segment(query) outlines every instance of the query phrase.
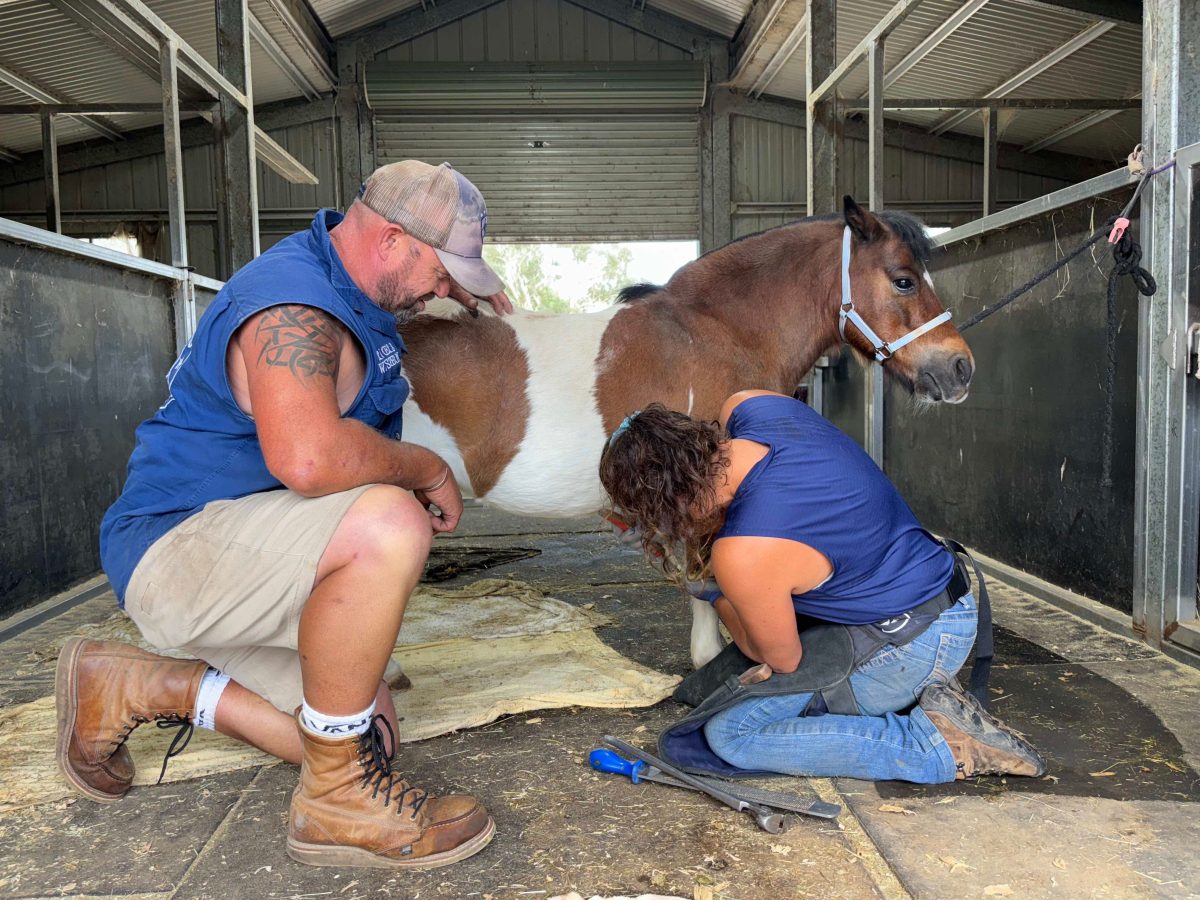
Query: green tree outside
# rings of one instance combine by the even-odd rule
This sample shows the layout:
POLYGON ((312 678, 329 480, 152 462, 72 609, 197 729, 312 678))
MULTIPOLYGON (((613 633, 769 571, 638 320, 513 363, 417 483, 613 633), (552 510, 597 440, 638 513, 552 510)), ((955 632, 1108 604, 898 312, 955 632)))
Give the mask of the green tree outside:
POLYGON ((487 244, 484 248, 484 258, 505 283, 510 297, 518 306, 534 311, 560 313, 584 311, 613 303, 620 289, 633 281, 628 271, 632 258, 631 250, 621 246, 578 244, 571 246, 571 255, 576 263, 585 265, 592 274, 580 298, 565 297, 555 284, 555 273, 549 270, 544 245, 524 244, 487 244))

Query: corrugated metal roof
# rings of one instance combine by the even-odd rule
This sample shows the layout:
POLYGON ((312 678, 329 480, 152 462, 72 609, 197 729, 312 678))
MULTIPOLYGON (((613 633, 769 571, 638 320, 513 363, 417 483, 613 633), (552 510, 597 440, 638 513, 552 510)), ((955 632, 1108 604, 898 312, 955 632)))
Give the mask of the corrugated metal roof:
MULTIPOLYGON (((982 96, 1087 28, 1096 19, 1085 14, 1011 0, 991 0, 889 89, 889 97, 982 96)), ((0 1, 0 60, 67 102, 156 102, 160 97, 159 84, 44 0, 0 1)), ((1018 97, 1055 96, 1129 97, 1141 82, 1141 35, 1136 25, 1120 24, 1010 95, 1018 97)), ((421 0, 308 0, 317 15, 335 38, 418 6, 421 0)), ((152 9, 211 61, 215 61, 214 5, 206 0, 146 0, 152 9)), ((751 0, 650 0, 650 6, 731 37, 749 10, 751 0)), ((1122 112, 1054 145, 1052 149, 1107 158, 1136 135, 1136 113, 1122 112)), ((925 0, 889 38, 885 52, 890 69, 960 6, 965 0, 925 0)), ((1024 111, 1005 115, 1003 140, 1026 146, 1085 116, 1085 111, 1024 111)), ((840 0, 838 31, 839 55, 844 56, 890 9, 894 0, 840 0)), ((251 45, 255 101, 260 104, 301 95, 301 90, 256 42, 251 45)), ((265 0, 249 0, 252 9, 294 65, 319 84, 323 78, 265 0)), ((806 92, 803 47, 775 75, 765 93, 801 100, 806 92)), ((40 147, 39 123, 29 117, 4 117, 0 145, 21 152, 40 147)), ((888 117, 929 128, 947 117, 944 111, 909 111, 888 117)), ((841 85, 842 96, 860 96, 866 90, 866 68, 860 65, 841 85)), ((92 130, 72 120, 60 121, 61 143, 95 136, 92 130)), ((964 134, 979 134, 979 116, 972 116, 951 129, 964 134)), ((113 120, 123 129, 153 123, 154 117, 138 116, 113 120)), ((509 0, 530 11, 556 0, 509 0)), ((24 99, 6 91, 7 103, 24 99)))
POLYGON ((751 7, 749 0, 653 0, 648 6, 690 21, 727 37, 732 37, 735 33, 751 7))
POLYGON ((336 38, 391 17, 405 10, 421 5, 419 0, 309 0, 311 6, 332 36, 336 38))

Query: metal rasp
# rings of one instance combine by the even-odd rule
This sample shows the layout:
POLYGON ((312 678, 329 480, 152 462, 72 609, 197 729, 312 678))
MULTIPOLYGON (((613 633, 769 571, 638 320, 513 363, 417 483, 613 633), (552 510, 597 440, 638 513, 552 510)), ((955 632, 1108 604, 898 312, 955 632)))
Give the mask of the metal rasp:
MULTIPOLYGON (((842 811, 840 806, 819 800, 811 800, 792 793, 766 790, 704 776, 692 776, 697 781, 742 800, 780 810, 826 819, 835 819, 842 811)), ((672 777, 654 765, 640 760, 629 760, 608 749, 596 749, 590 754, 589 761, 593 769, 627 776, 635 783, 650 781, 664 785, 702 792, 701 788, 672 777)))

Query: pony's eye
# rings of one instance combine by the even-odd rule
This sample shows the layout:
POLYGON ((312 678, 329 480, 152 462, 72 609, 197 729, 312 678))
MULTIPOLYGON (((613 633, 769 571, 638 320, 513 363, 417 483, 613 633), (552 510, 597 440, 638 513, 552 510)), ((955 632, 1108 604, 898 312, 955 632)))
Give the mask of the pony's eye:
POLYGON ((913 278, 904 277, 894 279, 893 283, 897 290, 902 293, 910 293, 916 288, 916 283, 913 278))

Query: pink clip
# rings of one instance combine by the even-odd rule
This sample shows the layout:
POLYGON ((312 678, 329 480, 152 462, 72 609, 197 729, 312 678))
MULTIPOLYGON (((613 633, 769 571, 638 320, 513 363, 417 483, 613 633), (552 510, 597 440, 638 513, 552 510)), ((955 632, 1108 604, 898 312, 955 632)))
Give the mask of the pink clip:
POLYGON ((1120 217, 1116 219, 1108 237, 1108 243, 1114 244, 1120 241, 1131 223, 1129 219, 1124 217, 1120 217))

